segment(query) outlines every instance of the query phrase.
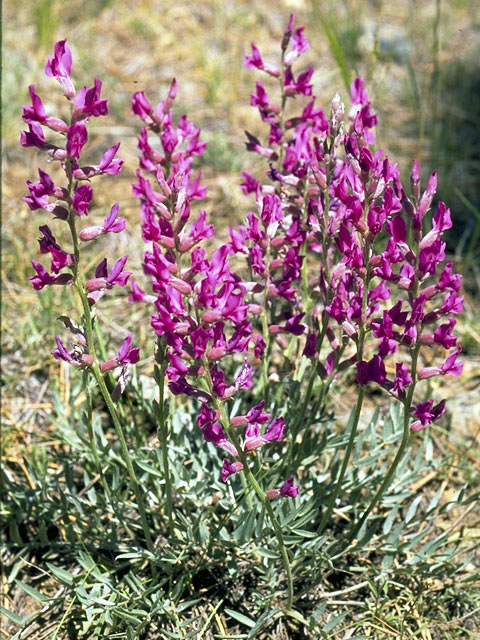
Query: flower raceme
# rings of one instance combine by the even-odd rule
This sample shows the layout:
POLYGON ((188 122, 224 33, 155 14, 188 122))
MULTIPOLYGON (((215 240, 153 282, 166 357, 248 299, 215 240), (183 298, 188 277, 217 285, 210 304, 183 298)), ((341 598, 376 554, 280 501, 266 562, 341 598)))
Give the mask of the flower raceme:
MULTIPOLYGON (((31 261, 36 274, 30 278, 33 287, 39 290, 50 285, 75 285, 90 304, 94 306, 106 289, 111 289, 114 285, 125 286, 131 274, 123 270, 128 256, 118 259, 110 271, 107 267, 107 258, 103 258, 95 271, 95 278, 91 278, 85 283, 79 270, 80 251, 77 239, 88 241, 111 232, 120 234, 125 228, 126 220, 119 216, 119 206, 116 202, 102 224, 85 227, 76 233, 76 217, 88 216, 93 197, 93 190, 90 181, 93 177, 104 174, 117 175, 124 161, 115 157, 120 143, 115 144, 105 151, 98 165, 81 166, 81 158, 88 139, 87 125, 90 119, 108 115, 108 100, 100 98, 102 82, 96 78, 92 87, 84 87, 77 93, 71 80, 72 54, 65 39, 55 44, 53 57, 49 57, 45 70, 46 75, 55 77, 63 88, 65 96, 70 104, 70 118, 68 124, 65 119, 48 115, 41 99, 36 93, 34 85, 30 85, 29 92, 32 104, 23 106, 23 119, 29 130, 21 132, 21 144, 26 147, 33 146, 41 149, 58 162, 65 175, 65 185, 56 185, 48 173, 39 167, 39 182, 26 181, 30 195, 23 198, 32 211, 43 210, 52 215, 59 225, 63 222, 69 226, 74 247, 72 253, 67 252, 57 241, 48 225, 40 225, 39 253, 51 256, 50 273, 40 262, 31 261), (60 141, 57 145, 46 141, 44 127, 52 131, 60 141)), ((75 329, 69 319, 66 325, 74 334, 75 341, 72 350, 68 350, 57 335, 56 339, 57 347, 51 351, 55 358, 81 368, 90 367, 94 362, 92 343, 88 344, 85 334, 75 329)), ((138 349, 130 347, 132 338, 130 333, 120 348, 116 358, 103 364, 101 370, 105 372, 117 366, 125 367, 138 361, 138 349)))
MULTIPOLYGON (((457 339, 452 333, 455 323, 453 316, 462 312, 463 296, 459 295, 461 277, 453 272, 453 263, 446 260, 443 233, 452 227, 451 211, 440 201, 434 211, 430 230, 426 222, 437 189, 437 173, 433 172, 422 195, 418 162, 414 160, 410 179, 412 196, 407 196, 397 166, 379 150, 373 150, 377 120, 362 78, 355 79, 351 88, 352 106, 344 122, 345 109, 338 95, 332 100, 329 117, 316 105, 311 86, 310 66, 293 81, 292 65, 309 47, 302 28, 295 30, 293 14, 282 41, 282 64, 273 74, 256 46, 252 45, 252 56, 246 56, 246 66, 277 78, 279 99, 271 97, 270 90, 258 81, 251 102, 269 128, 268 141, 264 143, 247 133, 247 149, 268 159, 270 184, 259 184, 251 174, 244 173, 243 192, 256 194, 257 202, 267 193, 280 198, 282 215, 273 217, 274 225, 266 235, 251 213, 246 226, 231 230, 232 250, 247 255, 253 272, 261 276, 268 274, 268 296, 281 295, 289 304, 285 311, 287 323, 270 325, 270 332, 286 331, 306 338, 304 355, 317 360, 324 336, 328 338, 331 350, 326 358, 330 373, 318 362, 318 375, 333 375, 356 362, 357 382, 361 387, 373 381, 407 406, 412 403, 414 387, 419 380, 436 375, 460 375, 463 364, 456 361, 460 348, 447 356, 443 366, 420 367, 420 345, 437 345, 447 351, 456 346, 457 339), (285 283, 275 281, 272 276, 280 266, 289 277, 285 283), (305 262, 315 256, 321 259, 315 275, 305 262), (305 105, 296 116, 288 110, 294 99, 305 105), (280 247, 281 260, 270 259, 276 247, 280 247), (340 358, 348 347, 355 354, 344 360, 340 358), (396 377, 389 376, 393 363, 396 377), (300 276, 304 276, 302 292, 300 276)), ((420 418, 412 424, 412 430, 419 430, 439 417, 444 412, 420 410, 420 418)))
MULTIPOLYGON (((134 282, 131 300, 154 301, 155 310, 151 319, 153 329, 163 342, 168 365, 165 369, 171 392, 176 395, 186 394, 203 402, 196 422, 206 441, 214 443, 234 458, 233 462, 226 458, 221 476, 224 481, 231 475, 245 469, 236 445, 228 436, 228 429, 240 427, 240 421, 234 417, 226 425, 218 406, 231 400, 243 389, 251 389, 253 368, 245 359, 233 381, 228 381, 221 365, 223 360, 237 354, 245 354, 253 344, 258 355, 262 336, 254 332, 251 319, 263 311, 252 299, 252 295, 262 291, 262 283, 246 281, 230 269, 230 257, 238 251, 248 253, 245 243, 248 233, 242 228, 237 232, 238 243, 235 249, 232 242, 217 248, 209 258, 201 244, 213 236, 213 225, 206 223, 206 211, 202 211, 192 220, 193 201, 202 199, 207 191, 200 185, 200 175, 195 176, 192 169, 194 157, 203 154, 206 145, 199 140, 200 132, 184 115, 174 125, 170 109, 178 87, 173 80, 167 98, 154 108, 142 91, 134 95, 132 102, 132 112, 140 117, 146 126, 139 132, 138 145, 141 153, 138 180, 133 186, 133 192, 140 200, 143 238, 152 248, 144 253, 144 271, 150 277, 154 297, 146 294, 134 282)), ((265 417, 270 418, 270 414, 261 413, 258 405, 248 412, 241 422, 244 429, 242 452, 246 454, 273 441, 282 442, 285 425, 282 417, 273 420, 264 428, 265 417)), ((258 202, 259 216, 252 219, 252 235, 261 234, 266 239, 274 234, 282 213, 279 197, 273 193, 258 202)), ((262 258, 251 253, 253 267, 260 273, 262 258)), ((283 279, 283 291, 288 289, 292 277, 283 279)))

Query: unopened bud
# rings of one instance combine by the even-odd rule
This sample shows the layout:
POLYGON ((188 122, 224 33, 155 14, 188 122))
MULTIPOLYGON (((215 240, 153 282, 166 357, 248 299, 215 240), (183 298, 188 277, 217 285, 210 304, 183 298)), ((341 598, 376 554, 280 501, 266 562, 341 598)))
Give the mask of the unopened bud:
POLYGON ((100 367, 101 371, 105 373, 117 367, 118 363, 116 359, 111 359, 101 364, 100 367))
POLYGON ((210 310, 205 312, 202 316, 202 321, 206 323, 212 323, 220 321, 222 318, 222 313, 218 310, 210 310))
POLYGON ((79 234, 79 238, 83 241, 88 241, 96 238, 103 234, 104 234, 104 230, 102 226, 98 225, 87 227, 81 230, 79 234))

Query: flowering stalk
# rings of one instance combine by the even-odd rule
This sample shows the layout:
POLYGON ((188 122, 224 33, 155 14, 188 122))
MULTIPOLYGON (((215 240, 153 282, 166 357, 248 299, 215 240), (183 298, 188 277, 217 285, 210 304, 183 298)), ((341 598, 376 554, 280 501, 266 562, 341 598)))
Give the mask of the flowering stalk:
MULTIPOLYGON (((70 103, 70 124, 59 118, 48 116, 33 84, 29 88, 33 106, 24 106, 23 118, 30 130, 21 132, 21 144, 25 147, 34 146, 43 150, 55 160, 60 162, 67 179, 67 187, 57 186, 46 172, 39 168, 40 183, 26 182, 31 194, 23 199, 32 211, 41 209, 55 215, 56 219, 68 223, 74 254, 67 254, 57 242, 49 227, 45 225, 41 227, 40 250, 42 254, 52 254, 51 274, 38 262, 32 261, 36 274, 29 279, 36 290, 56 284, 73 286, 81 301, 83 312, 83 329, 76 326, 70 318, 63 316, 62 320, 75 338, 74 346, 69 352, 58 335, 56 339, 57 347, 51 351, 54 357, 84 370, 84 383, 88 386, 87 376, 92 375, 102 394, 118 435, 123 456, 137 500, 142 526, 148 548, 153 553, 153 543, 147 520, 143 497, 137 480, 121 423, 112 397, 105 383, 103 374, 117 367, 123 367, 114 395, 119 396, 125 383, 128 365, 138 361, 138 349, 131 349, 131 334, 126 338, 115 358, 100 364, 95 348, 93 307, 104 293, 115 286, 125 286, 130 274, 122 270, 128 257, 120 258, 109 272, 106 258, 98 265, 94 278, 86 282, 79 268, 81 255, 80 241, 88 241, 107 233, 120 233, 125 227, 125 220, 118 217, 118 204, 114 205, 103 225, 85 228, 77 233, 77 218, 88 214, 93 195, 90 179, 101 174, 118 175, 124 160, 114 158, 120 143, 106 150, 98 165, 80 166, 82 151, 88 139, 86 123, 92 118, 108 114, 107 100, 100 98, 101 80, 95 79, 93 87, 76 91, 71 80, 72 55, 65 39, 55 44, 53 57, 49 57, 45 70, 47 75, 55 77, 64 89, 64 94, 70 103), (67 139, 64 147, 48 143, 44 135, 43 125, 67 139), (67 267, 71 273, 59 271, 67 267), (52 196, 56 202, 49 201, 52 196)), ((92 452, 101 476, 95 437, 88 419, 92 452)), ((90 402, 87 388, 87 404, 90 402)), ((106 490, 107 498, 111 494, 106 490)))
POLYGON ((157 409, 158 423, 158 431, 160 439, 162 451, 162 460, 165 478, 166 500, 166 508, 170 534, 173 534, 172 487, 169 465, 168 454, 168 446, 169 430, 168 423, 165 416, 165 402, 164 398, 165 378, 165 366, 166 362, 164 345, 162 344, 162 340, 159 336, 157 339, 157 348, 155 356, 156 364, 154 370, 154 378, 158 386, 159 396, 157 409))
MULTIPOLYGON (((446 408, 443 401, 434 406, 432 400, 414 406, 414 392, 417 381, 436 375, 460 375, 462 367, 456 360, 460 347, 450 354, 442 365, 419 368, 419 345, 438 345, 448 350, 456 346, 456 337, 451 334, 456 321, 449 315, 461 313, 463 296, 459 296, 460 276, 454 275, 450 261, 437 276, 437 268, 445 259, 444 231, 451 227, 450 211, 440 202, 429 232, 423 232, 424 220, 436 191, 436 171, 429 179, 426 191, 421 196, 418 162, 414 162, 411 178, 412 196, 407 198, 396 166, 380 151, 372 152, 377 121, 361 78, 355 80, 351 87, 352 107, 348 114, 348 130, 344 122, 344 107, 338 95, 333 98, 329 120, 311 101, 299 116, 285 117, 286 100, 292 95, 312 96, 311 67, 295 79, 290 65, 309 47, 301 29, 293 30, 294 20, 292 15, 282 45, 282 70, 264 62, 258 49, 252 43, 252 56, 246 56, 246 65, 280 79, 282 107, 277 107, 259 82, 251 103, 258 107, 262 120, 271 127, 267 145, 248 134, 247 149, 268 158, 274 190, 292 209, 298 206, 298 231, 306 235, 298 250, 304 295, 300 302, 295 291, 289 299, 291 319, 301 317, 302 324, 290 322, 298 337, 306 334, 304 355, 312 360, 312 368, 298 419, 290 432, 295 442, 318 376, 322 379, 319 401, 323 403, 325 392, 342 371, 355 364, 359 389, 348 442, 341 469, 320 526, 322 531, 328 522, 341 489, 355 441, 366 384, 377 383, 394 399, 404 405, 404 432, 400 447, 382 484, 361 520, 360 527, 388 487, 409 441, 408 431, 417 432, 440 417, 446 408), (385 361, 402 348, 410 356, 410 368, 400 359, 395 363, 395 379, 387 379, 385 361), (322 263, 315 278, 309 278, 307 259, 319 254, 322 263), (323 363, 319 354, 326 334, 332 349, 323 363), (377 241, 381 231, 387 236, 386 248, 377 241), (430 326, 444 318, 448 321, 427 332, 430 326), (306 279, 310 287, 311 300, 306 294, 306 279), (340 360, 345 349, 348 357, 340 360), (291 41, 293 50, 286 52, 291 41), (322 318, 321 331, 317 318, 322 318)), ((246 182, 242 187, 247 192, 271 192, 272 186, 258 185, 252 175, 244 174, 246 182)))
MULTIPOLYGON (((297 495, 298 487, 293 486, 293 476, 279 489, 263 492, 250 467, 250 453, 271 442, 282 440, 285 426, 282 417, 269 421, 271 415, 263 411, 265 399, 242 416, 228 417, 226 406, 240 391, 251 388, 253 369, 245 359, 236 378, 229 384, 221 366, 222 360, 238 353, 245 353, 253 342, 256 357, 263 357, 270 332, 264 307, 248 300, 262 289, 255 283, 244 280, 230 270, 229 256, 235 253, 248 253, 245 238, 263 238, 263 248, 268 256, 270 238, 282 209, 278 197, 266 197, 258 201, 259 215, 251 214, 248 229, 232 232, 232 242, 216 250, 209 261, 201 243, 213 236, 213 225, 206 223, 206 212, 200 211, 196 220, 190 223, 193 200, 204 198, 205 192, 191 170, 193 156, 202 154, 205 144, 199 142, 199 131, 183 115, 174 127, 169 108, 177 91, 173 81, 167 98, 154 109, 141 91, 132 98, 132 110, 148 126, 141 131, 138 139, 141 156, 137 183, 133 185, 134 193, 141 201, 143 238, 152 248, 144 254, 144 270, 152 279, 153 295, 147 294, 134 282, 130 299, 156 304, 151 323, 164 348, 157 348, 157 360, 169 381, 169 391, 175 395, 185 394, 201 402, 197 423, 205 438, 227 452, 234 460, 225 459, 221 475, 224 482, 233 474, 240 473, 245 493, 249 501, 247 482, 265 507, 276 535, 287 575, 289 609, 293 599, 293 584, 289 560, 281 529, 270 504, 271 499, 297 495), (254 333, 249 317, 262 316, 263 336, 254 333), (237 428, 245 428, 243 443, 237 434, 237 428), (151 141, 157 138, 156 148, 151 141)), ((269 270, 259 252, 253 254, 252 266, 270 286, 269 270)), ((159 416, 164 453, 166 433, 162 427, 163 420, 161 410, 159 416)), ((157 370, 157 383, 162 389, 164 380, 157 370)), ((269 393, 264 364, 264 393, 269 393)))
POLYGON ((213 402, 213 406, 219 415, 219 419, 229 439, 234 446, 238 454, 238 460, 242 466, 241 471, 246 476, 247 480, 267 512, 273 527, 279 546, 287 578, 287 600, 286 609, 290 610, 292 605, 294 592, 293 587, 293 580, 288 552, 284 540, 282 529, 276 517, 270 502, 273 497, 280 497, 280 490, 275 490, 265 493, 260 486, 250 467, 248 458, 228 420, 225 414, 224 408, 217 398, 213 395, 213 382, 207 377, 209 389, 212 394, 213 402))

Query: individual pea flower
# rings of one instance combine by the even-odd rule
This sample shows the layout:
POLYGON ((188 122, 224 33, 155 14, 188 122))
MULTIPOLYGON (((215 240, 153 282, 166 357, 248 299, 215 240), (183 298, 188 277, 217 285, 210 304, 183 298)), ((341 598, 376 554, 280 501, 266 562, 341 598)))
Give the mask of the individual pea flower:
POLYGON ((383 385, 386 381, 386 374, 385 365, 383 360, 377 353, 369 362, 363 361, 357 362, 357 380, 360 385, 365 386, 369 381, 376 382, 380 385, 383 385))
POLYGON ((69 100, 75 96, 75 89, 70 78, 72 65, 72 55, 66 40, 56 42, 54 46, 54 57, 49 56, 45 69, 46 76, 55 77, 64 90, 65 95, 69 100))
POLYGON ((252 51, 252 55, 245 55, 245 66, 248 68, 256 68, 263 71, 272 76, 276 77, 280 76, 280 69, 272 64, 266 63, 263 62, 261 55, 258 49, 252 41, 251 45, 252 51))
POLYGON ((79 238, 83 241, 88 241, 111 232, 116 233, 120 233, 125 229, 126 223, 126 218, 118 218, 119 204, 115 203, 112 207, 110 213, 105 219, 102 225, 96 225, 82 229, 79 234, 79 238))
POLYGON ((290 67, 286 67, 284 83, 285 94, 288 96, 300 95, 311 96, 312 94, 313 85, 310 81, 314 70, 310 64, 305 72, 303 72, 295 79, 290 67))
POLYGON ((110 289, 114 286, 117 285, 121 287, 125 286, 131 274, 132 273, 123 271, 123 269, 128 258, 128 256, 124 256, 115 263, 110 272, 108 272, 107 261, 105 257, 98 265, 95 272, 95 278, 88 280, 86 284, 87 291, 92 292, 105 289, 110 289))
POLYGON ((75 258, 73 254, 68 254, 61 249, 51 231, 47 225, 44 225, 39 228, 42 237, 39 240, 40 252, 43 254, 51 253, 52 257, 52 261, 51 268, 54 273, 58 273, 64 266, 72 266, 75 262, 75 258))
POLYGON ((75 210, 79 216, 84 215, 88 215, 89 208, 93 197, 93 190, 90 184, 80 184, 75 190, 72 197, 72 205, 75 210))
POLYGON ((445 400, 443 400, 433 407, 433 400, 431 399, 417 405, 412 414, 417 418, 410 426, 410 430, 413 432, 418 432, 441 417, 446 411, 445 400))
POLYGON ((267 496, 270 500, 275 499, 282 497, 291 497, 293 498, 297 497, 299 489, 299 485, 294 485, 294 477, 292 474, 282 485, 280 489, 272 489, 267 492, 267 496))
POLYGON ((207 442, 212 442, 229 453, 234 457, 238 457, 238 452, 234 445, 226 437, 226 435, 218 419, 219 415, 217 411, 207 406, 207 404, 203 404, 197 418, 197 423, 204 437, 207 442))
POLYGON ((100 95, 102 83, 100 79, 96 78, 94 80, 94 86, 90 88, 84 87, 78 92, 74 99, 75 108, 72 114, 72 121, 75 122, 85 119, 91 116, 97 117, 109 114, 108 113, 107 99, 100 100, 100 95))
POLYGON ((129 281, 130 285, 129 302, 140 302, 155 303, 156 297, 152 295, 146 293, 136 282, 132 277, 129 281))
POLYGON ((285 426, 283 418, 275 418, 270 424, 263 435, 260 435, 260 425, 257 423, 252 423, 247 426, 245 431, 244 446, 244 451, 252 451, 270 442, 277 441, 282 442, 285 426))
POLYGON ((120 141, 114 145, 108 148, 103 155, 99 164, 81 167, 76 166, 72 172, 74 177, 80 180, 90 179, 94 176, 104 174, 108 174, 113 176, 118 175, 124 162, 122 158, 114 158, 120 145, 120 141))
POLYGON ((61 187, 56 186, 51 178, 46 172, 40 168, 38 169, 40 182, 34 183, 29 180, 25 181, 30 192, 30 196, 26 196, 22 198, 27 204, 31 211, 41 209, 54 214, 57 218, 65 219, 68 215, 67 209, 55 203, 49 202, 49 195, 60 199, 67 200, 68 196, 67 190, 61 187))
POLYGON ((56 336, 55 339, 57 347, 51 350, 51 354, 58 360, 62 360, 74 366, 81 368, 85 368, 93 364, 93 359, 92 355, 85 352, 85 347, 82 345, 75 344, 70 352, 68 351, 58 336, 56 336))
POLYGON ((463 368, 463 362, 456 362, 457 357, 461 350, 461 346, 447 357, 444 363, 439 366, 435 366, 425 367, 418 372, 418 377, 421 379, 431 378, 432 376, 449 374, 453 376, 457 376, 461 375, 463 368))
POLYGON ((20 142, 23 147, 36 147, 45 151, 54 158, 58 160, 64 160, 67 156, 66 151, 55 145, 47 143, 41 125, 36 122, 28 122, 29 131, 20 130, 20 142))
POLYGON ((32 102, 32 106, 30 107, 23 104, 23 120, 27 123, 36 122, 44 125, 57 132, 66 132, 68 129, 68 125, 61 119, 47 115, 42 101, 35 91, 35 85, 29 85, 29 91, 32 102))
POLYGON ((73 274, 62 273, 56 276, 49 274, 41 264, 33 260, 31 262, 37 274, 28 278, 35 289, 40 290, 49 285, 65 285, 73 283, 73 274))
MULTIPOLYGON (((310 45, 304 34, 305 27, 300 27, 295 30, 291 36, 290 41, 292 47, 291 51, 286 53, 283 58, 283 64, 286 66, 290 66, 297 60, 300 55, 308 50, 310 45)), ((287 26, 287 34, 291 30, 290 23, 288 28, 287 26)))
POLYGON ((232 475, 244 469, 244 465, 239 461, 233 461, 233 462, 228 459, 224 459, 221 474, 222 481, 225 483, 230 475, 232 475))
POLYGON ((136 364, 139 359, 139 353, 140 349, 139 347, 131 348, 132 338, 132 334, 129 333, 119 349, 116 357, 101 364, 101 368, 102 372, 107 372, 119 366, 130 364, 136 364))
POLYGON ((263 411, 263 409, 266 401, 262 400, 262 401, 250 409, 246 415, 242 416, 236 416, 230 419, 230 424, 234 427, 246 427, 250 423, 256 423, 263 424, 267 422, 270 418, 271 414, 263 411))
POLYGON ((76 122, 68 128, 67 135, 66 151, 69 157, 72 158, 79 159, 81 154, 82 149, 88 139, 87 127, 82 122, 76 122))

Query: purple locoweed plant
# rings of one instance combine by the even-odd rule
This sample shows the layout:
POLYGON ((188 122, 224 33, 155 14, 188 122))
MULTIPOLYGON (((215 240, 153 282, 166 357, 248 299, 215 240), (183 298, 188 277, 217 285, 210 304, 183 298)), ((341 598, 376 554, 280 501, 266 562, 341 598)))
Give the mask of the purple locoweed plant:
MULTIPOLYGON (((302 28, 294 30, 293 14, 282 41, 282 72, 264 64, 256 47, 245 63, 278 79, 280 108, 259 81, 250 99, 269 129, 268 141, 263 144, 247 132, 247 149, 268 159, 270 170, 266 174, 272 183, 260 186, 251 174, 244 174, 243 192, 263 194, 273 188, 282 205, 278 209, 291 217, 275 218, 279 229, 285 223, 284 240, 296 238, 292 244, 276 238, 282 258, 271 261, 293 276, 284 290, 271 277, 271 268, 263 267, 260 256, 272 256, 272 244, 269 253, 263 249, 264 239, 249 230, 251 264, 255 272, 269 271, 267 299, 281 294, 290 304, 287 322, 281 328, 305 339, 303 353, 313 364, 298 423, 290 430, 296 439, 312 392, 314 378, 321 378, 321 401, 339 373, 355 364, 358 396, 351 433, 335 491, 319 528, 325 528, 341 488, 355 438, 367 383, 375 383, 404 406, 404 437, 391 467, 370 506, 353 529, 354 536, 388 487, 411 436, 436 420, 445 412, 445 401, 416 403, 415 387, 423 379, 444 374, 459 376, 463 366, 456 359, 461 350, 452 332, 456 322, 454 316, 462 312, 461 276, 453 273, 453 261, 447 261, 443 233, 452 226, 450 210, 440 201, 427 224, 437 184, 436 171, 430 176, 425 192, 421 194, 419 164, 414 160, 410 181, 411 195, 406 195, 397 166, 380 150, 374 150, 376 117, 362 79, 358 77, 351 85, 352 106, 345 120, 345 108, 338 95, 332 100, 329 117, 314 102, 311 66, 294 78, 291 66, 309 47, 302 28), (441 347, 446 356, 442 366, 421 366, 425 346, 441 347), (300 115, 287 114, 290 102, 305 96, 308 100, 300 115), (325 338, 328 342, 328 353, 322 357, 325 338)), ((235 248, 243 250, 236 232, 232 236, 235 248)), ((269 318, 269 331, 280 330, 269 318)))
MULTIPOLYGON (((84 87, 77 92, 71 79, 72 53, 65 39, 55 44, 53 57, 49 57, 45 69, 45 75, 55 77, 62 87, 69 106, 69 119, 47 115, 42 100, 36 93, 34 84, 29 87, 32 106, 24 106, 23 119, 28 126, 28 131, 22 131, 20 140, 23 147, 34 146, 46 153, 52 161, 58 162, 64 175, 64 185, 56 185, 48 173, 39 167, 39 183, 26 182, 30 195, 23 198, 32 211, 44 210, 58 227, 67 225, 70 233, 71 253, 60 245, 48 225, 40 226, 40 253, 51 257, 50 270, 36 260, 31 262, 36 273, 29 279, 36 290, 52 285, 72 286, 81 302, 84 313, 79 327, 67 315, 60 318, 73 336, 71 347, 66 347, 61 338, 56 336, 56 347, 51 352, 55 358, 84 370, 84 388, 89 391, 88 378, 93 377, 103 396, 115 426, 139 507, 143 529, 148 547, 153 550, 152 537, 148 526, 143 498, 129 454, 122 426, 114 403, 124 386, 128 366, 139 361, 138 348, 131 348, 132 334, 127 335, 115 358, 103 362, 94 335, 100 336, 94 307, 106 291, 116 287, 125 287, 131 274, 124 270, 128 255, 118 259, 110 270, 107 265, 107 257, 103 258, 90 278, 83 271, 81 241, 90 241, 105 234, 122 232, 125 228, 126 220, 118 217, 119 205, 115 203, 103 224, 78 229, 81 218, 88 216, 93 196, 91 181, 94 177, 107 174, 114 176, 120 172, 124 161, 116 156, 120 142, 105 151, 98 165, 81 166, 84 149, 88 141, 88 124, 91 118, 106 116, 108 112, 107 100, 101 97, 102 82, 96 78, 92 87, 84 87), (116 387, 111 395, 104 378, 106 373, 121 366, 122 370, 116 387), (55 144, 47 141, 45 127, 56 135, 55 144)), ((95 460, 102 476, 92 425, 89 421, 89 436, 95 460)), ((103 477, 106 493, 111 498, 107 483, 103 477)))

